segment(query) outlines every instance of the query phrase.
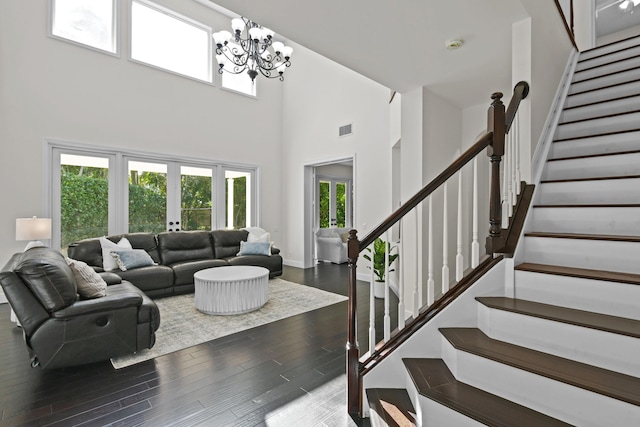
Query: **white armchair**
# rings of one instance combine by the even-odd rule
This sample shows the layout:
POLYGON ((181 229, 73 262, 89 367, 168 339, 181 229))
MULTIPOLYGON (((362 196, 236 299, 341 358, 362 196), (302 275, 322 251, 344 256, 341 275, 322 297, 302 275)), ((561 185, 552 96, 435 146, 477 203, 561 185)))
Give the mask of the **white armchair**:
POLYGON ((347 254, 347 243, 346 243, 349 230, 348 228, 321 228, 316 233, 316 256, 319 261, 329 261, 337 264, 341 264, 348 261, 347 254))

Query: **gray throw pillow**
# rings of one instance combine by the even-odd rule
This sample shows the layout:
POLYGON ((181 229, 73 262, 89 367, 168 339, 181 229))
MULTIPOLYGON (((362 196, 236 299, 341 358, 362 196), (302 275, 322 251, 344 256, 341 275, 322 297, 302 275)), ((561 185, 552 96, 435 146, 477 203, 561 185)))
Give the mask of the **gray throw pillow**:
POLYGON ((128 250, 112 250, 111 254, 120 270, 125 271, 141 267, 155 265, 155 263, 149 254, 144 249, 132 249, 128 250))
POLYGON ((271 243, 267 242, 250 242, 240 241, 240 250, 237 254, 238 256, 243 255, 262 255, 271 256, 271 243))
POLYGON ((90 299, 102 297, 106 295, 107 284, 95 270, 84 262, 66 257, 65 259, 70 268, 76 281, 77 291, 81 297, 90 299))

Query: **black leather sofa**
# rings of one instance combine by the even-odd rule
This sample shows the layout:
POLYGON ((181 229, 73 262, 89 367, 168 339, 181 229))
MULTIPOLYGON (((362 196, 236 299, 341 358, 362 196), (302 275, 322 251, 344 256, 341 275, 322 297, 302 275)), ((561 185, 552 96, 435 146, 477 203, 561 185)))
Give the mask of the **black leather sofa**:
POLYGON ((189 231, 165 232, 157 234, 149 233, 132 233, 106 237, 116 243, 123 237, 127 237, 134 249, 144 249, 157 265, 147 266, 125 271, 118 270, 104 274, 101 244, 98 238, 87 239, 70 244, 68 248, 68 256, 86 263, 94 268, 109 284, 113 280, 123 279, 132 283, 152 298, 194 292, 193 273, 206 268, 233 265, 251 265, 269 268, 271 278, 281 275, 283 262, 278 249, 271 247, 272 256, 260 255, 237 255, 240 250, 241 241, 247 241, 248 230, 215 230, 213 231, 189 231))
POLYGON ((107 287, 105 296, 93 299, 80 299, 77 292, 76 280, 71 269, 60 252, 49 248, 39 247, 14 255, 0 273, 0 284, 21 325, 33 367, 40 365, 44 369, 59 368, 95 362, 153 347, 160 320, 159 310, 155 303, 139 289, 128 282, 111 277, 112 284, 107 287))

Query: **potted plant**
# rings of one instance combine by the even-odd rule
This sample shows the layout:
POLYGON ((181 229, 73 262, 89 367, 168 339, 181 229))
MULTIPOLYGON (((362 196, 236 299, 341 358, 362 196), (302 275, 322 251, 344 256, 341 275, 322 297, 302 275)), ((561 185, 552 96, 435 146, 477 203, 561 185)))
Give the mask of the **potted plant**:
MULTIPOLYGON (((377 238, 373 244, 373 269, 375 278, 373 288, 375 298, 384 298, 384 290, 385 274, 388 272, 395 271, 393 269, 387 270, 399 256, 397 253, 392 254, 392 252, 397 246, 391 246, 391 243, 385 242, 380 238, 377 238), (385 246, 388 253, 388 265, 385 265, 385 246)), ((366 250, 369 254, 365 254, 363 258, 371 262, 371 255, 372 251, 371 247, 367 247, 366 250)), ((368 268, 372 268, 369 263, 368 268)))

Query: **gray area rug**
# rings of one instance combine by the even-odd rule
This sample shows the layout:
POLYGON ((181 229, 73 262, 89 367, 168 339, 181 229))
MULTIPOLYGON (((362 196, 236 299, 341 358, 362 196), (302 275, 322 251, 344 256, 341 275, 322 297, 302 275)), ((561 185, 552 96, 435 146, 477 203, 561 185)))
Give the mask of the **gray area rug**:
POLYGON ((111 359, 113 366, 118 369, 221 337, 305 312, 346 300, 344 296, 276 278, 269 281, 269 300, 260 310, 244 314, 225 316, 213 316, 202 313, 195 308, 193 293, 154 300, 159 307, 161 319, 160 327, 156 334, 156 343, 153 348, 129 355, 111 359))

